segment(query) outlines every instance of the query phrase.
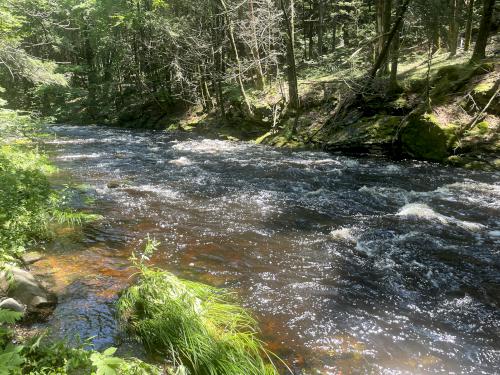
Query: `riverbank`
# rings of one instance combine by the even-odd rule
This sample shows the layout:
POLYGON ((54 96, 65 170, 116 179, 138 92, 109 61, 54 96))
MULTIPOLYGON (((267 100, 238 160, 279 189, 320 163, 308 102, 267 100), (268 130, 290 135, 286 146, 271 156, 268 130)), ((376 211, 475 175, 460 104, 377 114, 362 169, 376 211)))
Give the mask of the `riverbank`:
POLYGON ((282 94, 284 88, 276 83, 262 92, 248 90, 253 110, 251 118, 242 108, 241 99, 236 92, 228 91, 225 118, 214 112, 206 112, 200 107, 192 107, 173 116, 138 110, 142 118, 124 116, 118 119, 116 125, 131 127, 151 127, 170 130, 180 130, 223 139, 252 141, 279 147, 323 150, 351 155, 383 155, 398 159, 405 158, 432 161, 471 169, 500 170, 500 112, 498 90, 500 79, 500 61, 494 58, 475 65, 468 64, 466 56, 449 59, 447 54, 435 54, 429 66, 425 60, 410 60, 401 66, 398 87, 390 90, 385 80, 376 80, 371 89, 351 97, 359 88, 362 76, 350 74, 346 69, 330 73, 310 67, 302 69, 299 83, 302 108, 299 112, 286 110, 282 94), (354 77, 345 81, 344 76, 354 77))
MULTIPOLYGON (((147 267, 146 262, 154 249, 155 241, 148 241, 145 249, 138 249, 128 254, 127 270, 128 280, 112 295, 115 300, 119 291, 123 297, 111 304, 120 306, 120 330, 129 332, 131 341, 135 338, 139 345, 148 341, 163 342, 165 347, 160 357, 156 345, 143 354, 152 364, 136 359, 137 354, 124 350, 115 356, 117 349, 109 345, 94 351, 90 343, 94 337, 41 329, 52 319, 56 309, 71 301, 79 301, 78 295, 59 288, 54 264, 42 271, 40 265, 50 261, 46 249, 51 249, 63 254, 65 249, 57 245, 69 240, 70 248, 80 241, 72 235, 93 221, 105 218, 90 213, 81 206, 75 211, 77 199, 74 192, 85 188, 73 186, 69 180, 62 181, 63 186, 55 188, 52 183, 58 170, 38 147, 51 135, 38 132, 40 124, 28 115, 2 109, 0 113, 0 362, 0 368, 8 373, 67 374, 81 373, 147 375, 212 372, 231 375, 242 372, 240 365, 252 374, 277 374, 277 370, 269 358, 273 355, 258 338, 258 326, 247 310, 239 306, 227 292, 204 284, 181 280, 167 272, 147 267), (163 304, 139 308, 135 298, 134 288, 140 288, 162 296, 163 304), (178 324, 180 315, 185 326, 176 326, 175 334, 166 326, 161 326, 162 322, 175 320, 178 324), (158 325, 154 336, 137 323, 158 325), (137 287, 130 286, 132 277, 140 283, 137 287), (217 351, 206 352, 206 347, 217 346, 217 351), (142 317, 134 322, 130 319, 133 315, 142 317), (154 280, 146 278, 151 274, 155 275, 154 280), (183 344, 186 337, 191 344, 183 344), (143 314, 151 314, 147 320, 143 314), (198 314, 202 306, 204 313, 198 314)), ((70 269, 63 269, 64 277, 72 278, 70 269)), ((95 301, 86 305, 88 310, 98 307, 95 301)), ((87 268, 80 277, 90 274, 87 268)), ((83 318, 92 319, 92 315, 84 314, 83 318)))

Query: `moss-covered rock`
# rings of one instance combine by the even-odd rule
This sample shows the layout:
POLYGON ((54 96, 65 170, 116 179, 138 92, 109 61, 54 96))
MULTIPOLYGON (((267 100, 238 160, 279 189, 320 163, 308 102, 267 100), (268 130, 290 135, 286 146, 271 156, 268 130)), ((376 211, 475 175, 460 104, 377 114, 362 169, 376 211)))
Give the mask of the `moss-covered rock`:
POLYGON ((403 154, 404 153, 414 158, 437 161, 442 161, 447 157, 448 153, 447 145, 449 140, 449 136, 440 126, 436 118, 432 115, 428 114, 410 116, 400 135, 403 154))
POLYGON ((334 129, 330 134, 326 148, 332 151, 338 150, 350 152, 365 152, 378 154, 391 152, 391 148, 396 136, 398 128, 402 118, 400 116, 378 115, 368 117, 364 117, 354 123, 344 126, 340 126, 334 129))

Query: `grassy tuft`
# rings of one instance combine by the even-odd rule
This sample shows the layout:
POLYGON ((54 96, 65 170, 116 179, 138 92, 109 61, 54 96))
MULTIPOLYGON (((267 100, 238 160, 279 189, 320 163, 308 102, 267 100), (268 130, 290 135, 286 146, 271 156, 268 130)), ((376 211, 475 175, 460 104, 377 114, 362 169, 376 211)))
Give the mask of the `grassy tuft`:
POLYGON ((264 344, 257 338, 257 323, 246 310, 233 302, 233 296, 223 290, 200 283, 181 279, 168 272, 142 266, 138 283, 125 291, 118 302, 118 310, 120 318, 130 332, 136 336, 150 352, 166 356, 175 367, 187 369, 190 374, 206 375, 277 374, 276 368, 269 359, 270 353, 264 348, 264 344))

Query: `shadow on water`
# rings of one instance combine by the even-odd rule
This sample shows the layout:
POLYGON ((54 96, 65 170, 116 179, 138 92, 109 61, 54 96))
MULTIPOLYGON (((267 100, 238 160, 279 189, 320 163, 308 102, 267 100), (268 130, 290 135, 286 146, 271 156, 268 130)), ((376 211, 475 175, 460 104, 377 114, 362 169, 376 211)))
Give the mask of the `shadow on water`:
POLYGON ((282 355, 297 372, 314 368, 325 373, 494 373, 500 366, 500 322, 499 305, 500 265, 500 187, 498 174, 463 171, 420 162, 390 162, 379 159, 355 159, 321 153, 278 150, 249 144, 224 142, 158 132, 148 133, 98 127, 53 126, 52 130, 57 137, 45 144, 59 165, 88 187, 84 195, 95 201, 91 207, 106 219, 85 228, 80 236, 58 239, 47 258, 36 265, 38 273, 49 275, 62 297, 50 324, 59 335, 95 336, 94 343, 98 348, 121 343, 113 305, 119 291, 129 284, 132 271, 127 259, 149 233, 163 242, 153 263, 188 278, 236 290, 244 304, 256 313, 269 348, 282 355), (118 188, 107 188, 109 181, 119 181, 118 188))

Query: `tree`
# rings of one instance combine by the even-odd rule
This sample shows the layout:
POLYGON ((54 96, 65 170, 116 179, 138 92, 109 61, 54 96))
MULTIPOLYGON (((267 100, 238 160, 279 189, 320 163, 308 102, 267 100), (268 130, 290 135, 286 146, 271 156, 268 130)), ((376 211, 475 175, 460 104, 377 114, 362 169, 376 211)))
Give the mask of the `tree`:
POLYGON ((295 57, 294 16, 295 11, 294 0, 280 0, 280 3, 284 18, 285 30, 286 56, 288 85, 289 99, 289 104, 292 109, 299 109, 300 103, 298 92, 298 87, 296 67, 295 57))
POLYGON ((491 26, 492 19, 495 0, 483 0, 483 9, 481 18, 476 42, 471 61, 478 61, 486 57, 486 50, 487 42, 491 26))
POLYGON ((468 0, 466 27, 465 33, 464 50, 464 51, 468 51, 470 47, 470 45, 472 34, 472 24, 473 20, 474 8, 475 1, 473 0, 468 0))

